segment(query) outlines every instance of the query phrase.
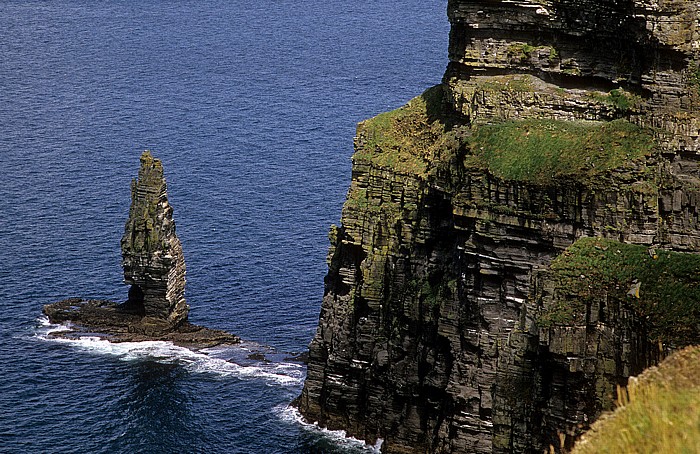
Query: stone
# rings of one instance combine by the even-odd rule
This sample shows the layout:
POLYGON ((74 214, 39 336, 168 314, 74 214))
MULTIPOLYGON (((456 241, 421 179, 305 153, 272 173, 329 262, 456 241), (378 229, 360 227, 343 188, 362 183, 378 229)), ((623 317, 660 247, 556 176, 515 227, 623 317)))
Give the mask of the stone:
MULTIPOLYGON (((383 453, 536 453, 565 450, 603 412, 613 408, 618 386, 658 361, 662 353, 697 341, 698 310, 689 311, 680 329, 666 334, 662 323, 633 305, 637 298, 625 297, 632 280, 610 284, 580 271, 564 282, 552 263, 575 259, 571 248, 580 238, 595 237, 611 240, 598 253, 625 253, 614 244, 640 244, 640 259, 664 267, 666 250, 688 256, 700 252, 700 174, 695 153, 700 151, 698 2, 625 0, 510 1, 449 0, 450 61, 442 84, 397 110, 358 124, 350 187, 339 225, 331 228, 328 270, 317 332, 310 345, 307 378, 296 404, 307 421, 374 443, 381 437, 383 453), (478 157, 474 139, 487 126, 529 120, 598 126, 626 122, 645 128, 653 125, 653 147, 607 168, 590 168, 539 180, 501 177, 478 157)), ((645 300, 655 282, 645 280, 639 301, 645 300)), ((700 301, 685 301, 691 307, 700 307, 700 301)), ((518 140, 528 141, 524 130, 518 140)))
POLYGON ((189 307, 185 301, 185 264, 182 246, 176 234, 172 207, 168 204, 167 189, 161 161, 154 158, 148 150, 141 155, 138 176, 131 184, 131 204, 121 244, 125 283, 130 284, 127 300, 121 304, 103 300, 85 300, 78 298, 71 298, 43 306, 43 312, 52 324, 70 323, 66 330, 51 332, 53 337, 76 338, 88 334, 115 342, 155 340, 169 341, 179 345, 202 348, 222 344, 233 344, 241 342, 239 337, 225 331, 207 328, 189 323, 188 318, 189 307))
POLYGON ((161 161, 153 158, 149 151, 144 151, 141 156, 138 178, 132 181, 131 192, 131 205, 121 244, 125 282, 131 285, 126 305, 144 315, 166 320, 174 326, 186 321, 189 308, 184 299, 185 279, 185 263, 181 244, 176 234, 172 208, 168 203, 166 182, 161 161))

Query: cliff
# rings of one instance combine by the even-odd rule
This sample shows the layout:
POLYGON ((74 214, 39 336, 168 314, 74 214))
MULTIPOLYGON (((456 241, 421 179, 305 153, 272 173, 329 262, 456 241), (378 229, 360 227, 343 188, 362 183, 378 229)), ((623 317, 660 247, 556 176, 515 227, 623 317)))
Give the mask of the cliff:
POLYGON ((443 82, 403 107, 358 124, 351 184, 339 226, 331 229, 328 273, 318 330, 311 344, 307 378, 298 405, 306 419, 372 442, 381 437, 386 453, 449 452, 542 452, 550 446, 569 448, 577 436, 615 402, 617 389, 669 351, 698 341, 700 238, 697 230, 700 177, 696 154, 700 145, 698 4, 684 1, 452 1, 447 5, 451 25, 449 63, 443 82))
POLYGON ((51 336, 68 338, 79 337, 87 333, 115 342, 154 340, 170 341, 182 345, 201 347, 240 342, 238 336, 219 330, 211 329, 189 323, 187 318, 189 307, 184 300, 185 282, 185 264, 183 250, 176 232, 172 208, 168 203, 167 188, 161 161, 154 158, 148 150, 141 154, 138 176, 131 184, 131 205, 121 244, 124 279, 130 286, 127 302, 120 303, 102 300, 84 300, 80 298, 71 298, 44 306, 43 311, 51 323, 71 322, 64 331, 52 331, 51 336))

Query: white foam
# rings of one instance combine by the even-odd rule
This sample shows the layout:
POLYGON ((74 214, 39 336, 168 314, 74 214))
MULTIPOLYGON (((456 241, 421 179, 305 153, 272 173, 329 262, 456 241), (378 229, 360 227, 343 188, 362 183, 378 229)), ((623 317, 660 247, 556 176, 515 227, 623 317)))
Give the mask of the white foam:
POLYGON ((160 341, 125 342, 113 342, 93 336, 84 336, 74 339, 48 336, 51 332, 64 331, 70 329, 70 325, 51 325, 47 319, 40 319, 40 326, 37 330, 36 337, 43 340, 66 344, 78 350, 96 354, 114 356, 124 361, 154 361, 167 364, 180 364, 193 373, 208 373, 223 377, 233 377, 243 379, 262 379, 271 384, 289 386, 299 386, 303 381, 303 368, 300 364, 284 363, 269 363, 261 362, 248 365, 242 365, 217 356, 221 356, 237 348, 236 346, 196 351, 174 345, 170 342, 160 341))
POLYGON ((379 454, 381 453, 381 448, 383 443, 383 439, 379 438, 374 445, 370 445, 363 441, 356 438, 347 436, 347 432, 343 430, 329 430, 319 426, 317 422, 311 424, 306 422, 296 407, 282 405, 275 408, 275 411, 282 420, 299 424, 306 430, 326 438, 338 445, 342 447, 360 449, 368 452, 379 454))
POLYGON ((69 321, 63 324, 51 324, 48 318, 44 316, 38 319, 40 325, 35 335, 37 337, 47 336, 49 334, 54 332, 65 331, 71 331, 71 325, 69 321))

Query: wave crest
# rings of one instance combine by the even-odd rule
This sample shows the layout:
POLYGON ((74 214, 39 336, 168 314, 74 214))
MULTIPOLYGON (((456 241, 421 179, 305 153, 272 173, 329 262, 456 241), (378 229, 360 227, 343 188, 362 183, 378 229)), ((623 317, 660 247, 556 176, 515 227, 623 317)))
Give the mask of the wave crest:
POLYGON ((47 318, 42 318, 34 336, 40 340, 65 344, 78 350, 94 354, 113 356, 124 361, 154 361, 165 364, 179 364, 192 373, 203 373, 212 374, 222 377, 233 377, 241 379, 261 379, 271 385, 298 386, 302 384, 305 370, 301 364, 283 362, 279 363, 264 361, 245 361, 250 350, 243 346, 217 347, 195 351, 163 341, 121 342, 111 342, 96 336, 82 336, 75 339, 71 339, 51 336, 52 333, 71 329, 69 324, 56 325, 49 322, 47 318))

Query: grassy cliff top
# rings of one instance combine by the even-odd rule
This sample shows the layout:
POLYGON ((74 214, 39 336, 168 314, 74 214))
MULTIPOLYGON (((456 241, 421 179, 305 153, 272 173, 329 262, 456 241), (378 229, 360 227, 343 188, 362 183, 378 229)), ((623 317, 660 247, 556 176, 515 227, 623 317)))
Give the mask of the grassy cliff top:
POLYGON ((580 238, 552 262, 551 267, 555 284, 563 297, 558 298, 553 307, 546 308, 540 319, 541 326, 577 323, 583 321, 576 319, 586 314, 585 303, 606 296, 628 304, 648 326, 650 338, 677 346, 682 346, 699 341, 698 337, 700 322, 700 254, 681 253, 650 249, 644 246, 621 243, 610 239, 594 238, 580 238))
POLYGON ((564 121, 544 119, 510 121, 478 127, 468 142, 472 154, 468 158, 480 165, 488 168, 491 173, 508 180, 528 181, 535 183, 546 183, 556 178, 567 177, 578 179, 589 177, 623 166, 627 162, 640 158, 652 152, 655 142, 651 132, 623 120, 607 122, 564 121))
POLYGON ((467 167, 486 170, 503 179, 548 184, 557 178, 585 179, 622 166, 627 162, 649 155, 655 147, 654 133, 623 120, 610 122, 566 121, 543 119, 506 121, 472 128, 461 119, 450 113, 444 100, 443 86, 436 86, 397 109, 364 121, 358 125, 356 154, 352 157, 355 162, 365 162, 397 171, 427 176, 438 166, 446 163, 458 155, 463 157, 462 164, 467 167))
POLYGON ((582 438, 573 450, 571 454, 590 454, 607 453, 666 454, 695 453, 700 452, 700 366, 700 347, 689 347, 665 359, 658 367, 648 369, 637 379, 631 379, 627 390, 621 390, 618 400, 620 407, 613 413, 600 419, 582 438))
POLYGON ((448 130, 445 112, 443 87, 439 85, 429 89, 403 106, 392 111, 383 113, 359 123, 357 133, 357 150, 352 160, 370 162, 381 167, 386 167, 397 171, 421 175, 425 175, 437 153, 444 144, 448 130))

